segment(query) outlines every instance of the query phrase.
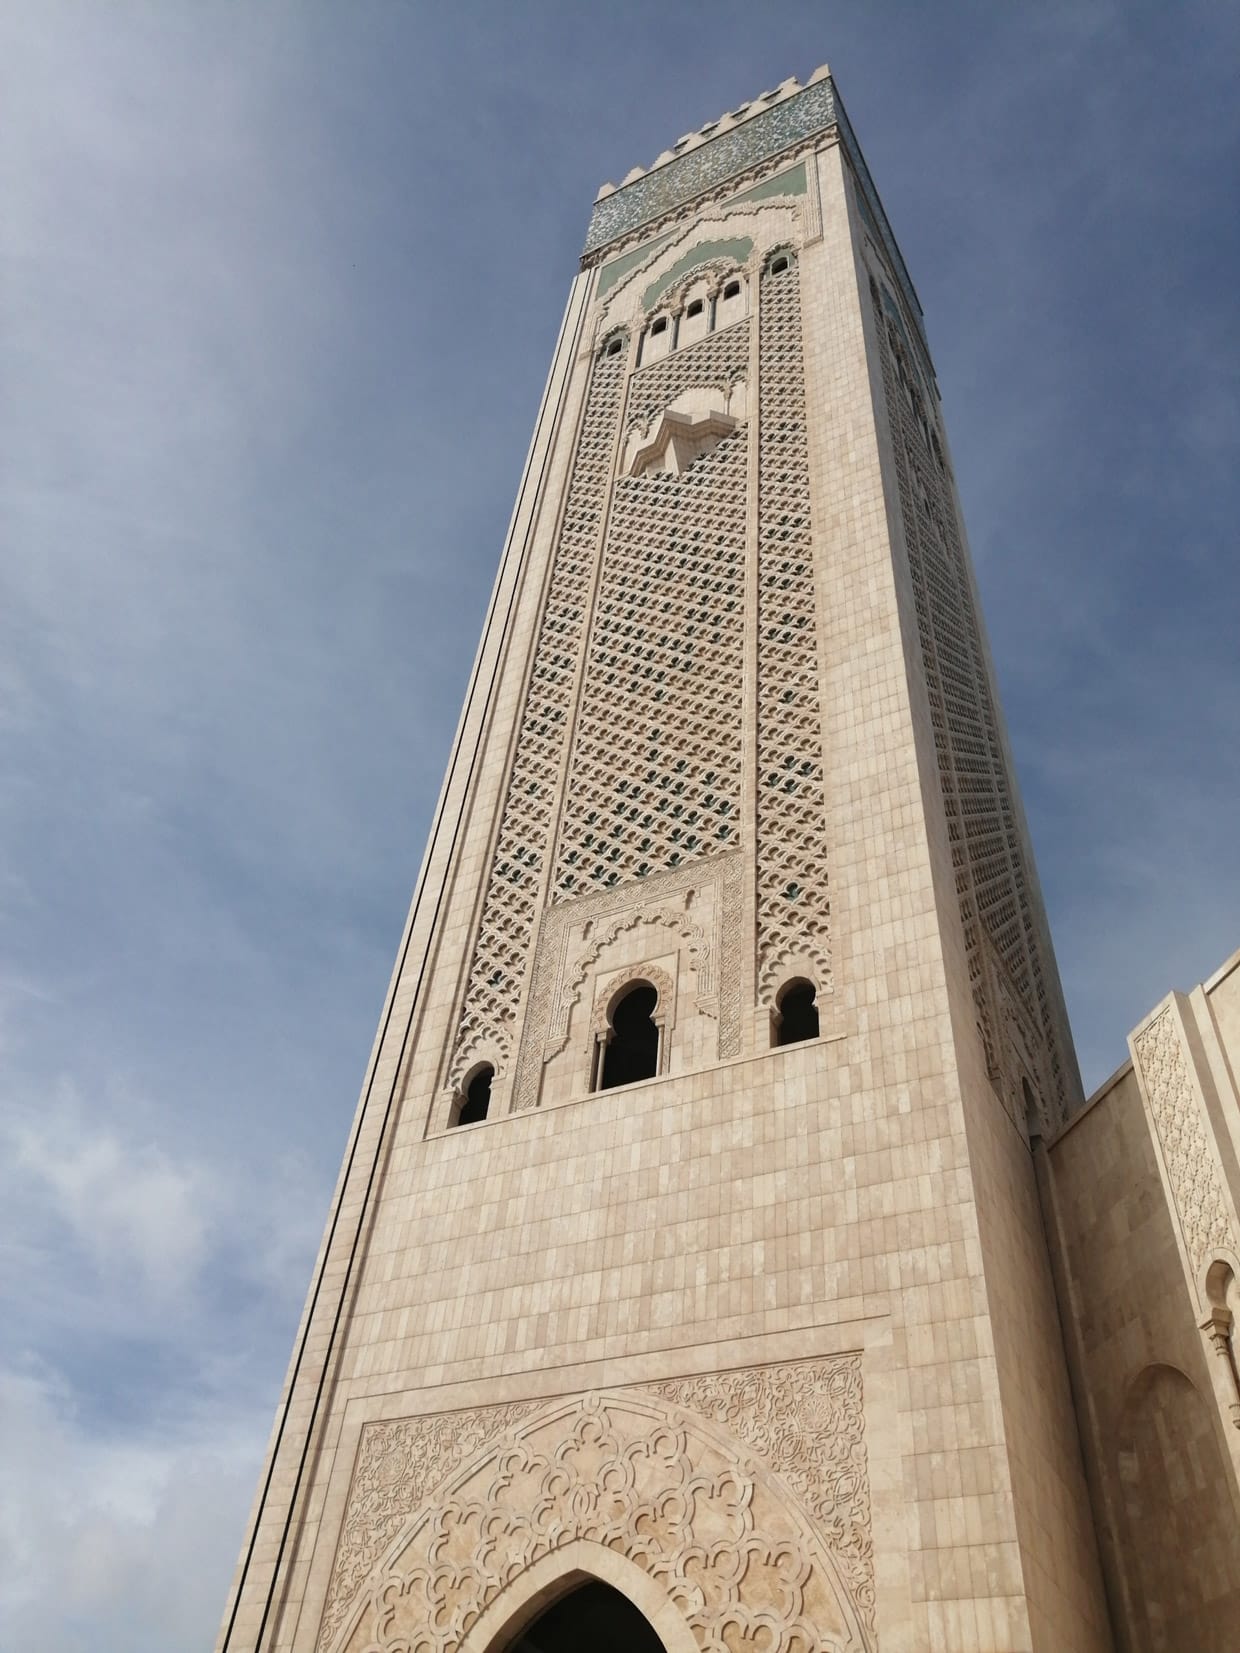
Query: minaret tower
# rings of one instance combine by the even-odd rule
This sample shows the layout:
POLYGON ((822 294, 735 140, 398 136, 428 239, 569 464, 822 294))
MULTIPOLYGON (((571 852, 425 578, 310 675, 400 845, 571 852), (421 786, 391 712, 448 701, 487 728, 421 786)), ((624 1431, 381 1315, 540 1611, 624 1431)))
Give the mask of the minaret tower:
POLYGON ((1098 1651, 1111 1645, 1030 1149, 1079 1104, 1079 1082, 979 614, 920 304, 827 69, 741 105, 599 195, 566 311, 416 894, 369 1065, 218 1647, 226 1653, 705 1653, 1098 1651))

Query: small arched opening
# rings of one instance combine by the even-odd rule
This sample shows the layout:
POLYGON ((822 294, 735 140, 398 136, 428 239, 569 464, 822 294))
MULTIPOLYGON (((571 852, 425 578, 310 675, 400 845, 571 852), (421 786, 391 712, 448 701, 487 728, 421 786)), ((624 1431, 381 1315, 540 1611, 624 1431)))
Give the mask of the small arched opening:
POLYGON ((452 1124, 457 1126, 475 1123, 487 1118, 490 1104, 494 1069, 488 1064, 476 1069, 464 1088, 452 1124))
POLYGON ((819 1038, 820 1032, 819 1014, 814 983, 805 979, 796 979, 786 984, 777 995, 775 1013, 773 1017, 774 1041, 778 1047, 819 1038))
POLYGON ((520 1632, 515 1641, 508 1642, 496 1653, 578 1653, 587 1647, 591 1653, 666 1653, 663 1642, 639 1609, 622 1592, 598 1580, 589 1580, 556 1601, 520 1632))
POLYGON ((1229 1653, 1235 1646, 1234 1628, 1240 1613, 1240 1542, 1229 1483, 1230 1475, 1213 1404, 1180 1369, 1163 1363, 1146 1367, 1132 1383, 1120 1417, 1117 1462, 1121 1517, 1126 1525, 1124 1560, 1141 1647, 1191 1650, 1195 1653, 1229 1653))
POLYGON ((598 1039, 595 1051, 594 1089, 602 1090, 636 1082, 656 1076, 658 1069, 660 1030, 654 1018, 658 1002, 657 990, 648 982, 639 980, 630 985, 614 1003, 610 1014, 608 1031, 598 1039))

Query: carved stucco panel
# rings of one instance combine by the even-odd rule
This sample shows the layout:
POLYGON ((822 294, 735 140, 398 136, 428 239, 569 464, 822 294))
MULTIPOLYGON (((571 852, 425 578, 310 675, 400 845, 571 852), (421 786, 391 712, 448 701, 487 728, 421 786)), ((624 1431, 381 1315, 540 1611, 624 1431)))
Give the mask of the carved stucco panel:
POLYGON ((1194 1277, 1193 1285, 1204 1261, 1214 1250, 1236 1247, 1214 1152, 1197 1097, 1174 1007, 1170 1004, 1133 1039, 1133 1050, 1159 1140, 1194 1277))
POLYGON ((523 1019, 523 1033, 513 1109, 517 1111, 537 1106, 540 1071, 545 1061, 566 1047, 569 1019, 598 951, 627 928, 645 922, 665 924, 685 940, 696 977, 697 1008, 719 1018, 719 1055, 722 1060, 739 1053, 741 1030, 741 981, 735 943, 739 934, 743 870, 740 856, 734 853, 655 874, 635 885, 623 885, 550 906, 543 914, 529 1000, 523 1019), (695 917, 700 901, 703 917, 695 917), (713 905, 713 917, 704 915, 713 905))
POLYGON ((575 1397, 539 1408, 490 1408, 451 1417, 447 1440, 459 1441, 459 1418, 480 1418, 490 1444, 437 1479, 431 1497, 424 1476, 400 1477, 404 1445, 444 1419, 369 1426, 351 1493, 337 1567, 319 1646, 342 1653, 460 1653, 481 1616, 528 1567, 580 1540, 607 1546, 647 1572, 665 1591, 704 1651, 760 1650, 764 1653, 862 1653, 873 1646, 873 1568, 858 1356, 849 1355, 575 1397), (359 1547, 357 1535, 376 1508, 375 1482, 384 1484, 382 1532, 359 1547), (391 1493, 393 1471, 406 1493, 391 1493))
POLYGON ((615 994, 629 982, 638 979, 645 981, 655 990, 657 1001, 651 1018, 655 1025, 665 1028, 674 1027, 676 1010, 676 985, 670 973, 654 964, 645 963, 613 973, 602 981, 597 988, 589 1032, 591 1045, 597 1039, 606 1040, 612 1032, 615 994))
POLYGON ((434 1487, 459 1464, 535 1410, 535 1403, 517 1403, 435 1415, 366 1424, 361 1432, 352 1481, 320 1628, 319 1647, 327 1647, 338 1629, 351 1600, 410 1515, 434 1487))
POLYGON ((823 1360, 789 1363, 680 1379, 652 1386, 655 1392, 678 1405, 719 1423, 762 1457, 798 1495, 842 1570, 850 1593, 871 1635, 874 1631, 875 1602, 874 1563, 860 1356, 852 1353, 823 1360))

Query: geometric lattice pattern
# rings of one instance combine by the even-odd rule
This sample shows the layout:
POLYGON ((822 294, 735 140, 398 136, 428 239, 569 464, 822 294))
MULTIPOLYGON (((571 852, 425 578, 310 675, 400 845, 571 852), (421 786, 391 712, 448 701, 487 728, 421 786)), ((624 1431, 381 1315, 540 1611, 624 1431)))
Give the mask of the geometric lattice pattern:
POLYGON ((564 516, 540 628, 495 853, 465 995, 452 1066, 453 1078, 459 1078, 473 1047, 483 1039, 506 1061, 526 966, 548 842, 554 830, 552 810, 571 711, 572 688, 580 654, 587 603, 610 472, 625 375, 625 352, 596 359, 571 475, 564 516))
POLYGON ((984 938, 989 941, 1017 997, 1042 1034, 1047 1058, 1047 1125, 1064 1120, 1067 1110, 1066 1084, 1043 973, 1009 779, 952 492, 912 355, 902 340, 898 310, 871 279, 886 400, 941 783, 975 1005, 993 1071, 997 1071, 996 1029, 985 977, 984 938))
POLYGON ((736 323, 633 374, 625 417, 626 428, 639 424, 645 425, 683 391, 691 387, 707 387, 726 394, 730 387, 747 377, 750 333, 748 320, 736 323))
MULTIPOLYGON (((680 475, 659 473, 623 478, 616 485, 595 611, 552 893, 558 901, 737 847, 739 833, 742 738, 747 429, 743 424, 680 475)), ((690 348, 656 367, 662 406, 704 370, 707 353, 690 348)), ((654 368, 635 376, 631 404, 648 405, 654 368)), ((748 325, 729 329, 741 339, 732 352, 743 363, 748 325)))
POLYGON ((1176 1017, 1169 1006, 1142 1030, 1133 1042, 1158 1135, 1194 1275, 1210 1255, 1236 1247, 1215 1154, 1202 1118, 1176 1017))
POLYGON ((825 838, 825 811, 799 276, 795 260, 782 271, 762 277, 760 304, 757 847, 759 1002, 770 1004, 791 956, 806 955, 815 963, 819 990, 825 990, 829 976, 829 904, 825 838))

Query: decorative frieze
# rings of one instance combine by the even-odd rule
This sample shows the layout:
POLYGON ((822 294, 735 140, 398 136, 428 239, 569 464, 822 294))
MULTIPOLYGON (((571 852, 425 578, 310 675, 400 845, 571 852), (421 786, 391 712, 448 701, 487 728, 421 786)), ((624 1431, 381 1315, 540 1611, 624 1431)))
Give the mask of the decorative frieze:
POLYGON ((620 1554, 660 1585, 703 1649, 762 1649, 764 1653, 862 1653, 874 1647, 873 1560, 859 1356, 847 1355, 578 1396, 537 1407, 492 1407, 368 1426, 363 1435, 319 1642, 320 1653, 475 1653, 470 1633, 486 1610, 533 1565, 583 1541, 620 1554), (428 1460, 428 1446, 444 1452, 440 1464, 428 1460))
POLYGON ((1169 1004, 1133 1038, 1133 1048, 1161 1149, 1194 1279, 1208 1258, 1219 1249, 1240 1250, 1232 1231, 1215 1154, 1207 1132, 1173 1005, 1169 1004))
POLYGON ((809 960, 820 994, 830 986, 828 879, 818 641, 799 271, 795 260, 787 259, 781 271, 764 273, 760 288, 758 607, 757 642, 757 840, 758 1000, 769 1009, 794 960, 809 960))
POLYGON ((650 171, 595 203, 584 248, 587 255, 642 226, 678 209, 723 182, 833 126, 837 120, 834 89, 828 77, 711 138, 702 145, 650 171))
POLYGON ((450 1084, 459 1082, 479 1048, 496 1053, 502 1066, 507 1063, 538 905, 544 861, 556 825, 562 753, 570 731, 573 685, 582 645, 588 597, 613 464, 613 451, 625 380, 625 358, 623 352, 596 359, 588 395, 516 743, 489 882, 486 890, 449 1073, 450 1084))

